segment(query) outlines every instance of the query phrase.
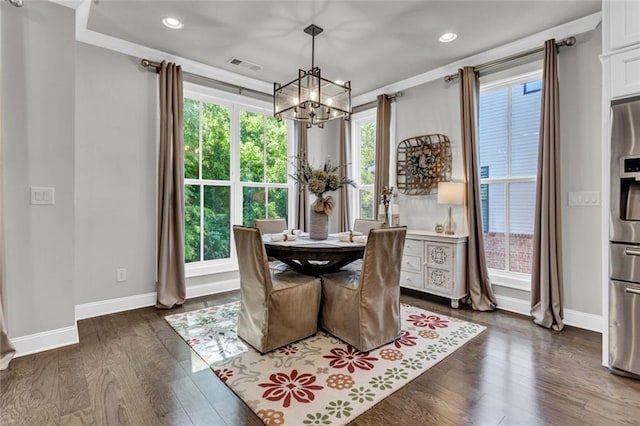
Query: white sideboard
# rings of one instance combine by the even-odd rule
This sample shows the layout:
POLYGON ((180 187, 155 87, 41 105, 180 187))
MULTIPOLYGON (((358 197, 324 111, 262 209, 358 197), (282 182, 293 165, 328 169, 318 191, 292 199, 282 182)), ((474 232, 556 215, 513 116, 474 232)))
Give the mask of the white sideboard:
POLYGON ((401 277, 400 286, 445 297, 451 298, 451 305, 454 309, 459 307, 459 300, 467 295, 466 284, 466 254, 467 236, 462 234, 448 235, 434 231, 408 230, 406 236, 401 269, 401 277))

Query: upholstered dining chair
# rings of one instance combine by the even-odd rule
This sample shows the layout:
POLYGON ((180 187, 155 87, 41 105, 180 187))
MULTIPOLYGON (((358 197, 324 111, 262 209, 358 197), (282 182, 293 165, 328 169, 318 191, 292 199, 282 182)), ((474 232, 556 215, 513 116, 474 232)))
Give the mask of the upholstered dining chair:
POLYGON ((400 270, 406 232, 406 227, 396 227, 392 228, 373 228, 369 234, 361 270, 346 270, 322 276, 322 295, 320 321, 323 329, 361 351, 366 352, 390 342, 400 337, 400 270))
MULTIPOLYGON (((353 230, 355 232, 361 232, 364 237, 368 235, 370 230, 384 227, 385 223, 384 221, 380 221, 364 219, 355 219, 353 230)), ((343 269, 359 271, 362 267, 362 261, 363 260, 359 259, 345 266, 343 269)))
POLYGON ((271 234, 280 233, 286 230, 286 219, 254 219, 253 226, 259 229, 264 234, 271 234))
POLYGON ((261 353, 265 353, 316 333, 321 291, 321 280, 316 277, 307 276, 291 270, 274 273, 270 270, 260 231, 255 228, 234 225, 233 230, 239 262, 240 286, 241 299, 237 335, 261 353))
POLYGON ((355 232, 361 232, 365 236, 367 236, 370 230, 373 229, 380 228, 384 227, 385 222, 383 221, 372 220, 364 219, 355 219, 353 230, 355 232))
MULTIPOLYGON (((276 234, 281 233, 286 230, 286 219, 254 219, 253 224, 254 227, 260 230, 262 234, 276 234)), ((271 270, 277 271, 281 271, 289 269, 288 265, 272 257, 268 257, 269 266, 271 270)))

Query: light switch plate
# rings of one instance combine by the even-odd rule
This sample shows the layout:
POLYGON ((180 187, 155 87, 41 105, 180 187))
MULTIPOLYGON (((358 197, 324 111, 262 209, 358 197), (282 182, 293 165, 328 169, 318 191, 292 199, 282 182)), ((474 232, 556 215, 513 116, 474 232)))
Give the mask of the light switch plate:
POLYGON ((582 191, 580 192, 568 192, 568 206, 600 206, 600 191, 582 191))
POLYGON ((30 187, 30 199, 32 205, 55 205, 55 188, 51 187, 30 187))

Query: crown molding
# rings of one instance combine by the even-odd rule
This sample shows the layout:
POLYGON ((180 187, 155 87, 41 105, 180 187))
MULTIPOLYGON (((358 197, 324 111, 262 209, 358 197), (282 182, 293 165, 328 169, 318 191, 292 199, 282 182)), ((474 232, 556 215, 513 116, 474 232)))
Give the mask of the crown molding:
POLYGON ((146 58, 160 62, 164 60, 180 64, 184 71, 229 83, 245 88, 258 91, 270 95, 273 91, 273 84, 248 77, 175 55, 117 38, 88 29, 87 25, 91 6, 91 0, 85 0, 76 8, 76 26, 75 30, 76 40, 81 42, 139 58, 146 58))
POLYGON ((381 94, 399 92, 426 83, 443 78, 448 75, 457 73, 458 69, 465 66, 475 65, 492 61, 542 46, 546 40, 553 38, 560 39, 592 31, 600 25, 602 15, 600 11, 579 19, 551 28, 504 45, 466 58, 406 79, 399 81, 353 98, 352 105, 357 106, 373 101, 381 94))

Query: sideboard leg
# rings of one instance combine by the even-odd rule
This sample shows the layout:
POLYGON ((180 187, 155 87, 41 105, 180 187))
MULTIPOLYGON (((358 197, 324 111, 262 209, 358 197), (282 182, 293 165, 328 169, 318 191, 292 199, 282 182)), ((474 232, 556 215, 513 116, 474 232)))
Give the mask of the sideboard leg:
POLYGON ((451 307, 454 309, 458 309, 459 307, 459 300, 457 299, 452 299, 451 302, 451 307))

